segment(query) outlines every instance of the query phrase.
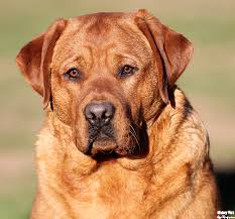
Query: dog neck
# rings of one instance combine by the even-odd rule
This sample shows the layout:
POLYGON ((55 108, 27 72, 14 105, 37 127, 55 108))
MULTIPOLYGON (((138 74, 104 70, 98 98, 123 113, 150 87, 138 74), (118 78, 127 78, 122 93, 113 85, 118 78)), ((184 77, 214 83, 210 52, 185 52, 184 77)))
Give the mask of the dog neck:
MULTIPOLYGON (((41 130, 37 144, 37 155, 39 158, 43 157, 43 160, 48 160, 53 166, 53 163, 62 165, 62 167, 54 169, 72 169, 78 176, 80 175, 84 177, 89 175, 97 171, 104 166, 115 163, 119 164, 124 169, 137 171, 146 166, 145 163, 156 163, 157 157, 161 152, 163 147, 165 147, 170 144, 166 140, 170 131, 173 136, 176 129, 173 124, 177 124, 176 117, 174 123, 172 123, 171 119, 177 110, 177 108, 173 109, 171 105, 161 107, 158 114, 147 123, 147 133, 149 141, 148 144, 148 152, 145 156, 138 158, 123 157, 116 159, 115 158, 104 162, 99 162, 91 157, 84 154, 74 144, 72 136, 72 129, 57 118, 54 111, 48 111, 44 128, 41 130)), ((183 95, 179 89, 177 92, 181 97, 183 95)), ((183 104, 180 102, 178 108, 183 104)))
MULTIPOLYGON (((48 112, 46 124, 39 134, 39 138, 37 142, 37 151, 36 149, 38 171, 42 171, 48 174, 47 177, 51 178, 51 174, 64 175, 63 171, 64 172, 68 173, 76 178, 80 178, 84 179, 104 170, 108 170, 108 166, 112 166, 116 165, 116 167, 127 170, 138 171, 136 172, 146 173, 145 166, 149 169, 152 165, 147 165, 152 162, 154 151, 157 146, 152 144, 160 141, 153 141, 149 142, 149 153, 144 157, 136 159, 131 159, 127 157, 124 157, 103 162, 98 162, 91 157, 84 154, 78 150, 74 143, 72 139, 72 131, 70 127, 64 124, 59 120, 55 116, 54 112, 48 112), (53 174, 50 170, 54 170, 53 174)), ((160 132, 153 132, 157 129, 158 124, 156 123, 151 126, 151 129, 147 132, 152 137, 149 139, 155 139, 159 137, 160 132)), ((45 177, 47 176, 43 174, 45 177)))

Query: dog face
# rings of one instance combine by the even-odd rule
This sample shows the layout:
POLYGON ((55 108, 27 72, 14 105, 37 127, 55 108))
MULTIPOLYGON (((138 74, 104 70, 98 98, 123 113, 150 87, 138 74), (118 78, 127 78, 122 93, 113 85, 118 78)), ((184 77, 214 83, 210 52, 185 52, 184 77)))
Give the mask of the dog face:
POLYGON ((144 143, 146 143, 146 123, 155 118, 162 105, 170 103, 169 91, 188 63, 192 53, 192 45, 186 38, 163 25, 154 17, 142 9, 136 13, 101 13, 83 16, 67 20, 59 20, 50 27, 47 32, 36 38, 24 47, 17 57, 17 62, 23 74, 37 92, 43 96, 45 108, 51 99, 53 111, 57 118, 72 129, 74 142, 78 149, 84 153, 94 156, 106 153, 113 153, 117 155, 139 155, 145 150, 144 143))

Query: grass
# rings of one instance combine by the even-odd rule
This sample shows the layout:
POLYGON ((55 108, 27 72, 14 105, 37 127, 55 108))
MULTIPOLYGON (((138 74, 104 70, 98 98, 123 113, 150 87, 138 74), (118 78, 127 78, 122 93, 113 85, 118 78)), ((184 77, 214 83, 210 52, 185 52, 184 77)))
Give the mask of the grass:
MULTIPOLYGON (((19 1, 13 0, 7 2, 0 0, 1 5, 0 12, 1 17, 0 22, 1 29, 0 52, 0 65, 1 69, 0 80, 0 97, 1 101, 0 114, 0 156, 5 157, 4 153, 8 153, 9 159, 14 161, 19 158, 22 165, 26 158, 20 158, 21 153, 30 154, 33 150, 36 134, 42 123, 43 112, 41 106, 41 99, 24 81, 15 64, 15 58, 21 46, 40 33, 46 30, 49 24, 55 19, 73 17, 77 15, 99 11, 132 11, 138 8, 147 8, 159 17, 166 24, 190 38, 194 44, 195 52, 193 59, 187 71, 183 74, 178 83, 199 111, 211 134, 211 153, 217 170, 234 172, 235 168, 234 158, 235 154, 235 138, 231 130, 235 130, 235 120, 234 116, 235 108, 235 94, 234 90, 235 78, 234 71, 235 67, 235 46, 234 41, 235 37, 234 18, 235 1, 231 0, 224 2, 219 0, 193 1, 180 0, 171 2, 161 0, 157 2, 153 0, 119 1, 101 0, 96 2, 92 0, 80 1, 63 0, 57 1, 33 1, 27 0, 19 1)), ((24 168, 20 169, 18 163, 12 166, 20 173, 16 178, 16 173, 10 171, 2 177, 0 184, 0 219, 24 219, 28 217, 35 191, 35 177, 31 168, 27 168, 27 165, 33 167, 31 160, 24 168)), ((234 202, 229 201, 227 206, 233 208, 234 202)), ((3 165, 0 169, 0 174, 7 167, 3 165)), ((229 192, 225 193, 229 197, 229 192)))
POLYGON ((20 184, 17 189, 13 189, 9 192, 6 194, 1 194, 0 199, 0 214, 2 219, 28 219, 32 207, 34 192, 35 194, 35 190, 32 186, 24 187, 25 186, 20 184))

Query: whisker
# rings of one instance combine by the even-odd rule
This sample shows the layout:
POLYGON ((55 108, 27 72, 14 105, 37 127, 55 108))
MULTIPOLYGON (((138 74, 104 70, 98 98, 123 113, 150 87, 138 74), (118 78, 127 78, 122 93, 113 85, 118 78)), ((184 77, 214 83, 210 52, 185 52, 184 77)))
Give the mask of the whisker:
POLYGON ((130 130, 129 131, 129 132, 134 138, 137 144, 139 145, 138 139, 137 138, 135 134, 130 130))
POLYGON ((137 138, 137 134, 133 126, 130 124, 130 128, 132 129, 133 133, 134 134, 136 138, 138 143, 139 143, 137 138))
POLYGON ((131 129, 130 128, 129 132, 134 138, 137 144, 139 151, 141 150, 140 145, 138 140, 137 135, 134 129, 131 124, 129 125, 131 129))

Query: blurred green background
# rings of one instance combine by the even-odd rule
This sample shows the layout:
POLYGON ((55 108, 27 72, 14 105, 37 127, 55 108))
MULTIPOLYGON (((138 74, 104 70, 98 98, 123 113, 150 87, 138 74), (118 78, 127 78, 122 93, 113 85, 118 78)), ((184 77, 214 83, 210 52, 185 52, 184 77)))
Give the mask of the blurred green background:
POLYGON ((15 57, 21 47, 27 42, 45 30, 55 19, 72 17, 83 14, 101 11, 132 11, 142 7, 148 9, 164 23, 191 39, 195 48, 195 54, 189 67, 178 82, 180 86, 185 92, 201 116, 210 134, 211 144, 211 156, 214 164, 221 193, 223 204, 225 210, 235 210, 235 89, 235 0, 199 0, 195 1, 187 0, 177 0, 173 1, 161 0, 120 0, 116 1, 106 0, 52 0, 48 1, 12 0, 6 1, 0 0, 0 92, 1 105, 0 110, 0 219, 24 219, 28 218, 36 186, 36 178, 34 168, 34 143, 36 139, 36 135, 42 124, 43 113, 41 99, 25 82, 15 65, 15 57))

